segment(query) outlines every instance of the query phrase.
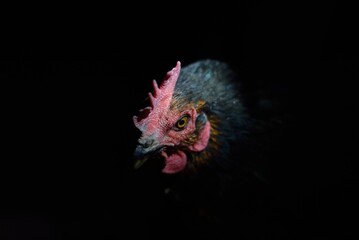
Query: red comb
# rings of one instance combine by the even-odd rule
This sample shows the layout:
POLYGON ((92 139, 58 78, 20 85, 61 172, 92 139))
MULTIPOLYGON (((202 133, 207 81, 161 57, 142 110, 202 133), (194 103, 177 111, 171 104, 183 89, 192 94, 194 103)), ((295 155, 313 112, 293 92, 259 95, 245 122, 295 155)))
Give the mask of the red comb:
POLYGON ((180 72, 181 66, 180 60, 177 63, 175 67, 167 73, 160 87, 158 87, 156 80, 153 80, 153 87, 154 89, 153 94, 150 92, 148 93, 151 106, 140 110, 141 116, 134 116, 133 119, 135 126, 142 131, 146 130, 151 132, 151 128, 155 128, 157 122, 158 124, 160 114, 165 112, 169 108, 175 86, 180 72))

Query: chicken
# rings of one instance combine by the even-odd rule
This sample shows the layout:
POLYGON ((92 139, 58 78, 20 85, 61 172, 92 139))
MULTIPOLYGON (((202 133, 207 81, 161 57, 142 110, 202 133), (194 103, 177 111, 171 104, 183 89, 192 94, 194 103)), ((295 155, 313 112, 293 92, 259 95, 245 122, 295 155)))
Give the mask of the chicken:
POLYGON ((161 172, 168 174, 175 174, 183 171, 187 172, 196 171, 202 166, 214 161, 221 165, 226 160, 231 142, 245 134, 240 132, 241 126, 245 125, 247 117, 241 102, 233 79, 235 75, 226 64, 213 60, 202 60, 181 69, 181 64, 178 60, 176 67, 169 71, 161 86, 158 87, 157 82, 153 80, 154 93, 149 93, 151 106, 140 111, 142 115, 133 117, 135 126, 143 133, 134 152, 137 159, 136 169, 154 155, 161 155, 165 160, 165 165, 161 172))
POLYGON ((140 130, 141 134, 134 152, 135 162, 135 168, 138 169, 149 161, 160 161, 161 170, 164 180, 164 191, 171 207, 169 211, 172 220, 177 222, 175 226, 182 225, 182 228, 194 227, 187 231, 203 237, 205 232, 206 238, 220 238, 224 232, 230 235, 231 219, 236 218, 235 222, 245 222, 251 220, 239 218, 238 214, 244 214, 252 197, 258 198, 264 181, 260 171, 259 164, 268 147, 263 141, 259 141, 257 136, 266 123, 257 119, 251 115, 247 108, 247 101, 241 92, 237 74, 228 64, 217 60, 209 59, 203 59, 190 64, 182 68, 180 60, 166 75, 160 86, 153 79, 153 93, 149 93, 150 106, 140 110, 138 115, 133 117, 134 125, 140 130), (186 219, 184 222, 178 219, 186 219))

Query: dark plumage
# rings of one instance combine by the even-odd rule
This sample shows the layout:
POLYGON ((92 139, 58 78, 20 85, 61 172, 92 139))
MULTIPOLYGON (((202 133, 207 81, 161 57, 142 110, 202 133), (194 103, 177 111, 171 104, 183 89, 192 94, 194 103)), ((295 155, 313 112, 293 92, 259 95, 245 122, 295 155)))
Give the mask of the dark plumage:
POLYGON ((229 150, 232 143, 245 135, 245 131, 240 132, 241 128, 243 131, 247 122, 248 124, 248 117, 241 102, 236 79, 236 75, 230 67, 225 63, 214 60, 202 60, 194 63, 183 68, 177 82, 173 96, 173 101, 171 107, 184 108, 190 103, 196 105, 199 113, 203 113, 211 124, 211 136, 207 148, 202 152, 191 153, 191 159, 187 170, 196 170, 196 165, 207 164, 215 160, 218 164, 222 164, 228 157, 229 150))

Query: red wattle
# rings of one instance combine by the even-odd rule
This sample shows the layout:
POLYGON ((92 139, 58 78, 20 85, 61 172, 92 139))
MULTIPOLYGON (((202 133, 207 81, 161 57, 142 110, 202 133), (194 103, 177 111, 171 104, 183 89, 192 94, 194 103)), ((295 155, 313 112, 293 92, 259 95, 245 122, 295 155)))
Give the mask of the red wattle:
POLYGON ((171 155, 167 155, 167 153, 163 152, 162 151, 162 156, 165 157, 165 166, 162 170, 162 172, 168 174, 172 174, 177 173, 183 170, 186 166, 187 162, 187 158, 186 154, 182 151, 178 151, 174 153, 171 153, 171 155))

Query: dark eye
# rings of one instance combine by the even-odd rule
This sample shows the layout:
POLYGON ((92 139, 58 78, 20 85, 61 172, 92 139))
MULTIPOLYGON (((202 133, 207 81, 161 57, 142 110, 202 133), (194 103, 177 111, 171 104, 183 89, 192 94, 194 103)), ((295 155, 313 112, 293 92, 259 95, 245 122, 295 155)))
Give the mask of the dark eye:
POLYGON ((176 123, 174 127, 175 127, 175 130, 183 130, 186 126, 188 124, 189 116, 187 115, 183 115, 183 117, 182 115, 176 123))

